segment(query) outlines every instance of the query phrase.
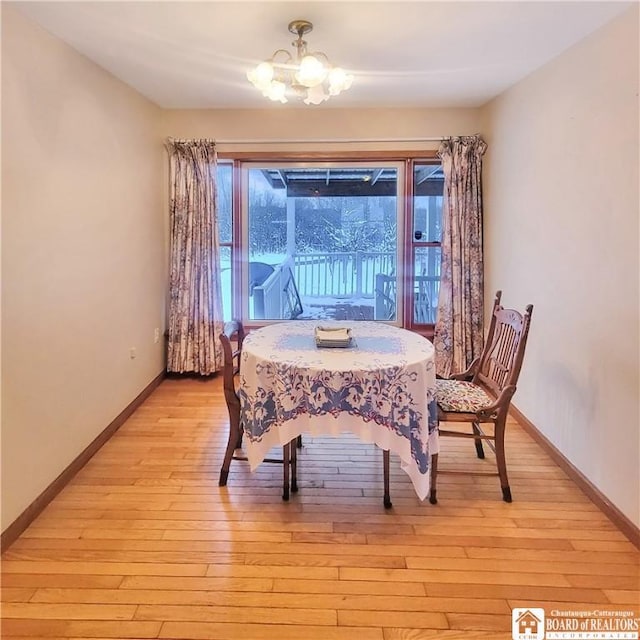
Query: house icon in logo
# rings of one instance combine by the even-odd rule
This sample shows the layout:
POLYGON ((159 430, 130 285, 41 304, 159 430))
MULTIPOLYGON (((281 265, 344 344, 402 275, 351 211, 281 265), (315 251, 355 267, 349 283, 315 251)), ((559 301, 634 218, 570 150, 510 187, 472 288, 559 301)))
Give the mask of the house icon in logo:
POLYGON ((538 627, 542 621, 529 610, 525 610, 517 619, 518 629, 518 633, 521 635, 535 637, 538 633, 538 627))
POLYGON ((512 612, 512 636, 514 640, 543 640, 545 633, 545 618, 544 609, 540 608, 515 608, 512 612))

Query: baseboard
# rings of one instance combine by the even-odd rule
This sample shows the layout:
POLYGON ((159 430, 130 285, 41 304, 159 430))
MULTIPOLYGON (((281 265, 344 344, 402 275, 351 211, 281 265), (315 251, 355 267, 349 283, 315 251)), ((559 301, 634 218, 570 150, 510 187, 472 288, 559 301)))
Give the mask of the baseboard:
POLYGON ((24 531, 31 523, 107 441, 144 401, 160 383, 165 376, 164 370, 150 382, 145 388, 62 472, 25 510, 1 535, 0 547, 1 551, 5 551, 24 531))
POLYGON ((529 419, 512 404, 510 409, 510 413, 520 425, 546 452, 579 487, 589 498, 636 547, 640 548, 640 529, 623 513, 598 489, 586 477, 582 472, 578 469, 549 441, 529 419))

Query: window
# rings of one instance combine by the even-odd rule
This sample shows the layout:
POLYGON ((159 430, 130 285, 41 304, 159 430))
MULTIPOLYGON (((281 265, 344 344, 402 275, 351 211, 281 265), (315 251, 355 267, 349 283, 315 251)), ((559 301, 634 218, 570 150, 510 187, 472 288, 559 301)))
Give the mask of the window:
POLYGON ((440 164, 423 164, 415 163, 413 171, 413 230, 412 237, 413 289, 413 325, 435 325, 440 280, 441 234, 443 179, 442 170, 440 164))
POLYGON ((439 165, 423 161, 405 160, 306 162, 289 162, 270 158, 265 163, 236 160, 235 164, 219 162, 217 174, 224 318, 240 317, 247 324, 294 318, 302 319, 379 320, 426 330, 434 323, 439 279, 442 174, 439 165), (412 175, 409 186, 404 178, 412 175))
POLYGON ((233 316, 233 305, 232 301, 233 281, 232 273, 233 255, 233 195, 232 182, 233 168, 231 163, 219 163, 217 167, 216 178, 218 217, 218 225, 220 252, 220 266, 223 298, 222 302, 224 321, 231 320, 233 316))

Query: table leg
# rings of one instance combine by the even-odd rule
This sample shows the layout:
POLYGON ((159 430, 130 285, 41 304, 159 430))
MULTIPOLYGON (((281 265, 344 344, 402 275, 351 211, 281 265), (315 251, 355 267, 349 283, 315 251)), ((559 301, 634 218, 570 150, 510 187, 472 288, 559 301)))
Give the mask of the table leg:
POLYGON ((290 488, 289 483, 290 459, 290 452, 291 446, 289 441, 283 447, 283 495, 282 497, 284 501, 289 501, 289 492, 290 488))
POLYGON ((433 454, 431 457, 430 489, 429 503, 433 504, 437 504, 437 489, 436 485, 437 481, 437 474, 438 454, 433 454))
POLYGON ((392 503, 390 497, 390 454, 389 450, 383 450, 383 464, 384 486, 384 496, 383 501, 384 507, 388 509, 392 507, 392 503))
POLYGON ((291 492, 295 494, 298 490, 297 479, 297 441, 293 440, 290 444, 291 470, 291 492))

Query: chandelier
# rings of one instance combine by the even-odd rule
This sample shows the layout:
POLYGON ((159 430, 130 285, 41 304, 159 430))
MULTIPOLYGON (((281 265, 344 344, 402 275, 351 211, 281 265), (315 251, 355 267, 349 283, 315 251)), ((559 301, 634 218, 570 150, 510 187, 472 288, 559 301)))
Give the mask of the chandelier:
POLYGON ((286 104, 288 93, 303 98, 304 104, 319 104, 349 88, 354 78, 343 69, 332 65, 324 52, 308 52, 307 43, 302 37, 313 29, 312 23, 305 20, 296 20, 289 23, 288 30, 299 37, 291 43, 296 50, 295 56, 283 49, 276 50, 269 59, 260 63, 253 69, 247 72, 247 78, 266 98, 286 104))

